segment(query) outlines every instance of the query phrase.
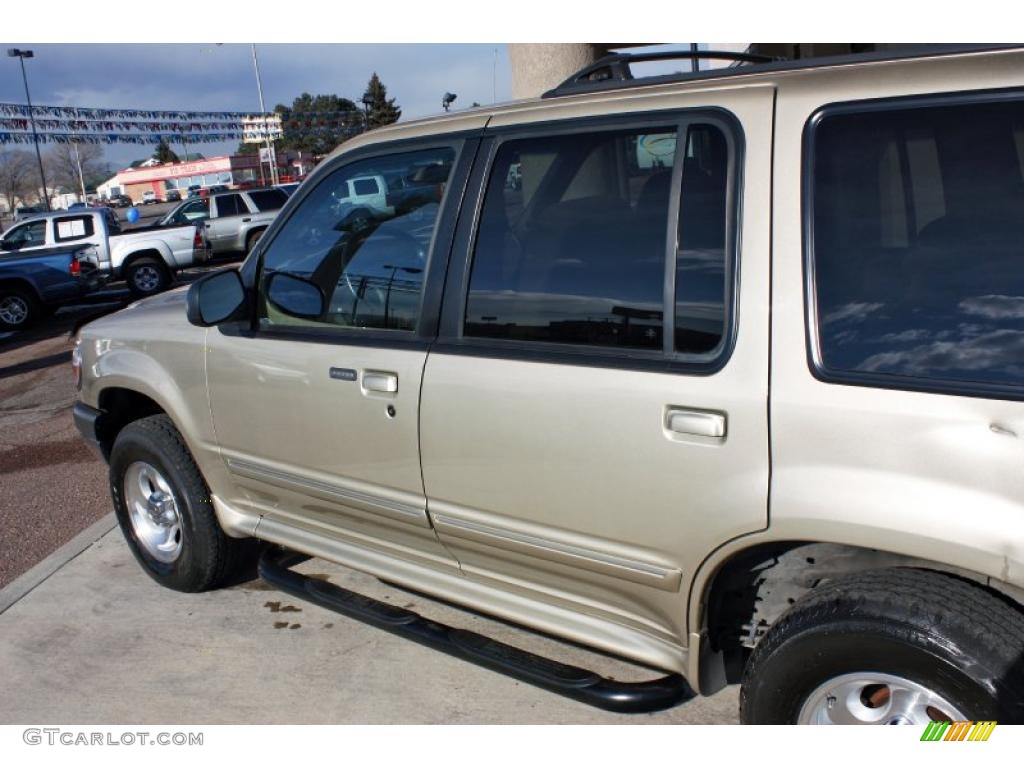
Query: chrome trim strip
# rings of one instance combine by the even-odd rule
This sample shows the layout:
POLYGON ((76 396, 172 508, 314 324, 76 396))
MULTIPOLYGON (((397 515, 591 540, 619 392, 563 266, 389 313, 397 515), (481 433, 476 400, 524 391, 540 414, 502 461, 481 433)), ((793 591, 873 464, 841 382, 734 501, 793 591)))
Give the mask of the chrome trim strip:
POLYGON ((591 561, 607 566, 632 571, 663 580, 673 578, 679 573, 678 569, 670 569, 648 563, 611 555, 593 550, 556 542, 551 540, 498 528, 483 524, 456 519, 444 514, 431 513, 431 518, 437 523, 459 529, 470 531, 486 536, 548 550, 573 557, 591 561))
POLYGON ((384 498, 335 484, 312 479, 284 471, 233 458, 226 458, 227 465, 233 472, 252 479, 264 481, 285 483, 306 490, 326 495, 330 498, 359 504, 402 515, 423 524, 427 522, 425 505, 415 505, 384 498))

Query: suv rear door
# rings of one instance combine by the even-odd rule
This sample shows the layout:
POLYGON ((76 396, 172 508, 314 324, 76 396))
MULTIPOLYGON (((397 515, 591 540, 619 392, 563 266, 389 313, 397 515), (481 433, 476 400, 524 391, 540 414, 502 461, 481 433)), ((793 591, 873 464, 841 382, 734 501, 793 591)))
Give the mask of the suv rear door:
POLYGON ((515 617, 554 630, 554 612, 536 606, 546 603, 633 629, 654 641, 631 634, 557 625, 558 631, 666 666, 679 666, 689 580, 704 557, 725 540, 767 526, 768 460, 767 400, 770 147, 774 91, 765 87, 659 98, 619 97, 627 114, 552 122, 549 109, 535 126, 503 126, 500 116, 491 121, 474 175, 475 198, 462 209, 481 213, 460 219, 438 342, 426 363, 421 408, 423 474, 433 523, 469 578, 536 601, 515 617))
POLYGON ((476 138, 442 137, 431 141, 380 146, 345 156, 326 167, 303 187, 303 194, 262 240, 243 270, 259 296, 253 322, 240 327, 211 328, 208 335, 208 389, 217 438, 233 482, 229 503, 264 516, 259 529, 262 538, 286 543, 302 536, 322 544, 326 539, 348 552, 370 550, 405 561, 417 561, 458 575, 457 565, 437 540, 427 517, 419 459, 419 391, 428 347, 436 332, 440 293, 457 211, 477 142, 476 138), (402 215, 352 216, 346 192, 351 177, 411 168, 424 161, 446 165, 450 172, 443 196, 402 215), (271 276, 283 274, 317 287, 327 305, 313 317, 286 292, 277 294, 268 287, 271 276))

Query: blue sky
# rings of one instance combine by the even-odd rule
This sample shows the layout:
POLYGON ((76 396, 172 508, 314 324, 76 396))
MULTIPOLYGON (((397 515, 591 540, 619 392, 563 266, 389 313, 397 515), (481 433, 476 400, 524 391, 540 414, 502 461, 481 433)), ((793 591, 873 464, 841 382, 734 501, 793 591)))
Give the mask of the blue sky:
MULTIPOLYGON (((250 46, 243 44, 37 44, 14 42, 0 44, 3 51, 10 47, 31 48, 36 56, 26 62, 33 103, 84 107, 186 110, 258 111, 259 104, 250 46)), ((506 45, 502 44, 264 44, 257 47, 267 109, 278 103, 288 103, 300 93, 335 93, 358 102, 372 72, 376 71, 402 110, 403 120, 441 112, 441 96, 448 90, 459 95, 454 108, 510 99, 511 83, 506 45), (496 79, 494 75, 495 48, 497 52, 496 79)), ((0 62, 0 101, 24 103, 24 92, 17 60, 5 57, 0 62)), ((147 148, 139 145, 106 145, 106 158, 115 166, 127 165, 131 160, 147 156, 147 148)), ((234 151, 237 142, 188 147, 209 156, 234 151)))

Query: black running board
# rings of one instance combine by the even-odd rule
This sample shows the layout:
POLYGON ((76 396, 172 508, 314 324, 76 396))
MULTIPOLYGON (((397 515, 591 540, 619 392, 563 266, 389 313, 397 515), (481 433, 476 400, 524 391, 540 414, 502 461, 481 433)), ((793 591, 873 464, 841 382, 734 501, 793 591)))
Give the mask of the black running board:
POLYGON ((602 677, 594 672, 555 661, 497 641, 472 631, 450 627, 423 617, 414 612, 355 593, 323 580, 308 577, 289 569, 307 557, 273 547, 264 553, 259 564, 259 574, 265 581, 289 594, 435 649, 548 690, 605 710, 623 713, 651 712, 675 706, 693 697, 693 691, 678 673, 642 682, 621 682, 602 677))

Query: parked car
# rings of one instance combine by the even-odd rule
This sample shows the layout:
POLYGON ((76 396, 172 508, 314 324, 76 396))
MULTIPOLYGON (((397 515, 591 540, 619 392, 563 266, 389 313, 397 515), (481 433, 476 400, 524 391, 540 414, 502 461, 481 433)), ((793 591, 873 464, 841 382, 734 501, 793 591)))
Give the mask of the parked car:
POLYGON ((128 196, 123 194, 111 196, 108 200, 108 206, 114 208, 128 208, 133 206, 134 204, 133 200, 128 196))
POLYGON ((1024 722, 1024 249, 1024 47, 977 46, 736 67, 632 79, 627 54, 597 62, 539 99, 391 126, 352 138, 322 162, 240 268, 205 275, 188 289, 93 322, 80 331, 78 429, 109 461, 114 508, 128 544, 144 571, 163 586, 191 593, 231 583, 259 539, 277 546, 261 555, 262 579, 293 595, 589 704, 630 712, 658 709, 738 683, 742 722, 884 724, 965 721, 1024 722), (664 671, 642 683, 604 677, 346 590, 290 568, 305 555, 333 560, 392 583, 664 671), (413 171, 423 165, 449 166, 441 198, 412 209, 353 215, 354 181, 413 171))
POLYGON ((44 214, 10 228, 0 236, 0 251, 15 251, 27 255, 35 251, 81 244, 93 245, 98 253, 98 266, 101 273, 111 279, 125 279, 132 294, 139 297, 153 294, 169 288, 175 271, 209 259, 208 245, 204 227, 191 223, 162 227, 153 225, 134 228, 129 232, 122 232, 116 216, 110 208, 44 214))
POLYGON ((169 190, 166 194, 166 202, 180 202, 182 198, 181 193, 177 190, 169 190))
POLYGON ((66 210, 69 211, 87 210, 90 207, 88 203, 82 202, 76 202, 69 205, 66 210))
POLYGON ((143 192, 141 204, 146 205, 156 204, 161 202, 157 194, 154 190, 148 190, 143 192))
POLYGON ((160 221, 159 226, 178 225, 189 222, 204 222, 213 255, 242 251, 248 253, 261 235, 272 222, 289 197, 281 190, 270 188, 229 192, 186 201, 171 211, 160 221))
POLYGON ((98 256, 95 247, 81 243, 37 250, 24 254, 0 249, 0 331, 15 331, 27 329, 44 314, 84 296, 103 285, 103 277, 98 268, 98 256))
POLYGON ((203 189, 201 185, 190 185, 187 189, 187 198, 199 197, 202 190, 203 189))

